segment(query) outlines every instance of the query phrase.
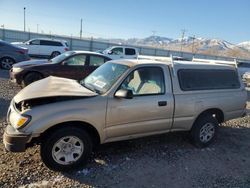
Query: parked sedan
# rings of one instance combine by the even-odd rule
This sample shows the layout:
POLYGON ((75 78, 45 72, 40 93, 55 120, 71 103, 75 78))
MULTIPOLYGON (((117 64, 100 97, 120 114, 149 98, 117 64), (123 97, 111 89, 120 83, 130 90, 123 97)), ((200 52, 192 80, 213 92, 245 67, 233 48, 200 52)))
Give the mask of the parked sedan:
POLYGON ((7 70, 11 69, 12 65, 18 62, 25 61, 29 60, 30 59, 28 55, 28 49, 15 46, 4 41, 0 40, 0 67, 7 70))
POLYGON ((97 53, 85 51, 69 51, 62 54, 50 60, 35 60, 27 61, 15 64, 10 71, 10 79, 19 85, 26 86, 33 82, 49 76, 55 76, 73 79, 77 80, 81 80, 87 76, 98 67, 107 61, 111 60, 111 59, 103 55, 97 53))

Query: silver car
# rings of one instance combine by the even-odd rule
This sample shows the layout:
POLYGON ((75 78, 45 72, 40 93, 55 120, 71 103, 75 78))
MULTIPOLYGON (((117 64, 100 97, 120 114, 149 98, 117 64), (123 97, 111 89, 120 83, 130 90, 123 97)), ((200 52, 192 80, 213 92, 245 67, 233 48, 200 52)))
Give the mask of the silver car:
POLYGON ((0 67, 7 70, 11 69, 12 65, 18 62, 29 60, 30 58, 28 55, 28 50, 25 48, 18 47, 1 40, 0 41, 0 67))

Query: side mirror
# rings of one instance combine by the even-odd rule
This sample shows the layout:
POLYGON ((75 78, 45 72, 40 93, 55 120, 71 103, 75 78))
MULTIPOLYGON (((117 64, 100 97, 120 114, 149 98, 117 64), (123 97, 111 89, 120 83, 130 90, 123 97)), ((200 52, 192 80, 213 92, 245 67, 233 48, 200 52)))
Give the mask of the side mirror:
POLYGON ((113 53, 110 49, 107 53, 110 55, 113 53))
POLYGON ((66 60, 62 62, 61 65, 66 65, 64 66, 68 65, 68 64, 67 60, 66 60))
POLYGON ((132 90, 118 89, 120 90, 116 91, 115 95, 113 95, 117 98, 133 99, 131 98, 133 98, 133 94, 132 90))

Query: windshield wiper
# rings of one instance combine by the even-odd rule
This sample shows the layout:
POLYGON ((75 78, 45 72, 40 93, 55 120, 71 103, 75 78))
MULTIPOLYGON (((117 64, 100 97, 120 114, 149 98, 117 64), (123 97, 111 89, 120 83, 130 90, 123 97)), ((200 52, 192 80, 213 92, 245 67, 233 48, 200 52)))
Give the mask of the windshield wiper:
POLYGON ((80 81, 80 84, 84 87, 98 94, 101 94, 100 90, 96 89, 93 85, 87 84, 89 85, 85 84, 85 82, 80 81))

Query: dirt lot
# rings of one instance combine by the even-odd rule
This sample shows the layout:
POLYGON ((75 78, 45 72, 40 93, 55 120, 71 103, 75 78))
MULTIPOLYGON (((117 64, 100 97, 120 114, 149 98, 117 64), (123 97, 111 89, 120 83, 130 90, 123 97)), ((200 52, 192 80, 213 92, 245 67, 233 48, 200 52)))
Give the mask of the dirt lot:
MULTIPOLYGON (((24 153, 5 153, 3 143, 0 141, 0 187, 104 187, 119 187, 123 188, 130 187, 169 187, 173 188, 178 187, 250 187, 250 116, 231 121, 222 125, 219 131, 219 136, 215 144, 205 149, 198 149, 189 143, 188 137, 186 133, 174 133, 109 144, 101 145, 93 154, 92 159, 87 166, 83 167, 80 171, 64 174, 51 171, 44 166, 40 159, 38 146, 29 149, 24 153)), ((7 72, 0 70, 0 138, 2 141, 2 128, 5 123, 5 116, 10 101, 19 89, 9 82, 7 72)))

